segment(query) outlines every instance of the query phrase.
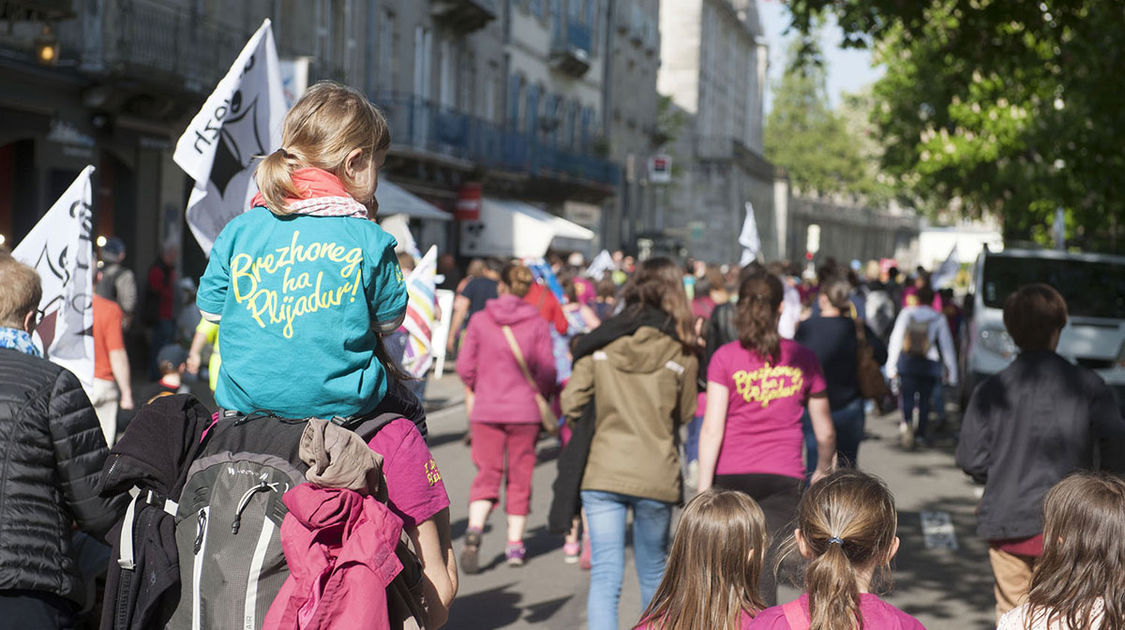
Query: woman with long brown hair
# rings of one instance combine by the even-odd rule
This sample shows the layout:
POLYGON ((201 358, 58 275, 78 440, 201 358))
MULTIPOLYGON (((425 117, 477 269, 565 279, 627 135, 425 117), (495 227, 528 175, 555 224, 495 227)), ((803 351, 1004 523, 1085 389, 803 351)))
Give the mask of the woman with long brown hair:
POLYGON ((1063 479, 1049 491, 1044 502, 1044 533, 1043 554, 1035 568, 1026 602, 1002 616, 998 630, 1125 630, 1125 480, 1105 474, 1077 473, 1063 479))
POLYGON ((758 592, 758 583, 763 567, 764 549, 768 543, 765 518, 759 506, 742 492, 712 489, 695 496, 683 510, 672 545, 664 577, 652 601, 642 616, 638 629, 651 630, 741 630, 764 606, 758 592))
MULTIPOLYGON (((689 421, 694 413, 698 365, 691 330, 691 316, 678 265, 666 258, 642 261, 634 278, 624 291, 625 310, 576 342, 573 374, 562 395, 562 408, 576 435, 567 450, 580 444, 577 435, 587 435, 588 449, 583 468, 571 470, 560 460, 560 480, 556 482, 556 503, 568 477, 580 494, 587 519, 592 552, 591 588, 588 603, 588 623, 591 630, 617 629, 619 595, 623 578, 627 511, 633 510, 634 549, 643 605, 647 605, 659 585, 665 564, 673 505, 682 500, 678 437, 679 426, 689 421)), ((565 528, 574 512, 559 514, 565 528)))
MULTIPOLYGON (((802 463, 802 414, 807 407, 818 443, 818 461, 812 477, 813 482, 827 474, 833 466, 835 435, 826 394, 826 384, 815 354, 795 342, 779 337, 778 326, 784 291, 781 281, 769 273, 759 272, 746 277, 741 283, 736 318, 740 339, 720 347, 709 360, 707 382, 707 406, 700 438, 699 488, 702 492, 713 485, 745 492, 763 508, 772 538, 781 538, 795 511, 806 472, 802 463)), ((775 574, 767 570, 761 582, 762 598, 771 606, 777 599, 775 574)), ((769 567, 777 550, 772 545, 765 561, 769 567)))

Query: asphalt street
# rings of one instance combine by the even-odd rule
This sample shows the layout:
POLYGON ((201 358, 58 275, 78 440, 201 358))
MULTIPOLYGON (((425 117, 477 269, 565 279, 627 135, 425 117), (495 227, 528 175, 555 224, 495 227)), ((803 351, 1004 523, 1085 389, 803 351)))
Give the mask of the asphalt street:
MULTIPOLYGON (((992 584, 986 543, 976 537, 974 512, 979 491, 953 463, 953 437, 940 433, 933 447, 908 452, 898 444, 897 415, 868 415, 867 436, 860 449, 860 468, 884 478, 896 497, 901 547, 893 566, 893 583, 881 591, 889 602, 916 616, 930 630, 972 630, 994 627, 992 584)), ((512 568, 503 563, 504 521, 502 510, 494 511, 485 534, 481 554, 482 573, 463 576, 447 627, 453 630, 546 628, 561 629, 584 628, 589 573, 563 561, 562 538, 546 533, 545 523, 559 448, 555 439, 542 439, 539 445, 527 539, 528 561, 524 567, 512 568)), ((456 376, 448 373, 442 379, 431 378, 427 399, 431 445, 450 495, 455 552, 460 553, 466 522, 468 490, 475 472, 468 449, 461 441, 467 421, 456 376)), ((641 612, 639 589, 629 555, 621 599, 620 628, 631 628, 641 612)), ((796 588, 782 586, 781 601, 787 601, 800 594, 796 588)))

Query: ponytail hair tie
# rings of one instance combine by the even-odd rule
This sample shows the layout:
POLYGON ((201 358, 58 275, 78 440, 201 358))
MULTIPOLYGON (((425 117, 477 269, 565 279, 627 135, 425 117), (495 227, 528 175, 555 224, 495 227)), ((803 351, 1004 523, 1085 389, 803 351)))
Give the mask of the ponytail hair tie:
POLYGON ((295 159, 295 156, 294 156, 288 152, 283 148, 279 148, 276 153, 280 153, 283 158, 290 159, 295 159))
POLYGON ((843 542, 844 542, 843 539, 842 539, 838 537, 834 536, 828 539, 828 544, 837 544, 842 546, 843 542))

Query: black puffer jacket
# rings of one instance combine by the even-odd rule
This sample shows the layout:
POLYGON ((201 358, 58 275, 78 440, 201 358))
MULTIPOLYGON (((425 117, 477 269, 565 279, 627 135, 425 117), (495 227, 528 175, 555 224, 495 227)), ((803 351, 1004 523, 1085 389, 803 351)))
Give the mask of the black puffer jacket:
POLYGON ((106 499, 98 496, 96 490, 101 470, 108 451, 97 417, 76 376, 49 361, 0 347, 0 590, 19 589, 47 592, 75 600, 79 583, 75 562, 70 557, 72 524, 75 520, 82 530, 101 538, 126 507, 127 495, 106 499))

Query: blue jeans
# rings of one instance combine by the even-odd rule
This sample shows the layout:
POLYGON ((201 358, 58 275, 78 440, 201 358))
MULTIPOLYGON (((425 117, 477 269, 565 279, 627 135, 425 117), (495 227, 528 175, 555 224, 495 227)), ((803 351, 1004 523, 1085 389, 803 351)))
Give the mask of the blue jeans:
POLYGON ((668 553, 669 535, 673 504, 660 501, 605 491, 582 490, 581 497, 588 524, 592 555, 591 581, 588 602, 588 630, 617 630, 618 608, 625 561, 626 515, 631 506, 634 512, 634 547, 635 563, 641 589, 642 609, 648 605, 661 581, 668 553))
POLYGON ((703 419, 703 415, 697 415, 687 424, 687 429, 686 438, 684 444, 685 458, 686 462, 698 461, 698 452, 699 438, 703 419))
MULTIPOLYGON (((831 412, 831 416, 836 432, 836 449, 839 467, 856 467, 858 460, 858 449, 865 432, 865 418, 864 399, 858 398, 841 408, 831 412)), ((816 467, 818 455, 818 449, 809 414, 805 411, 802 418, 806 458, 806 474, 810 478, 816 467)))

